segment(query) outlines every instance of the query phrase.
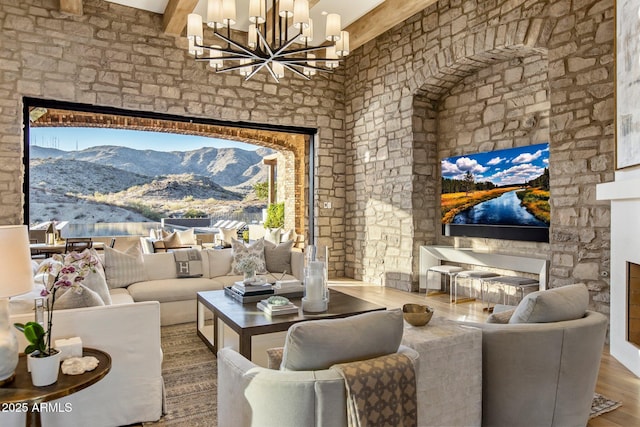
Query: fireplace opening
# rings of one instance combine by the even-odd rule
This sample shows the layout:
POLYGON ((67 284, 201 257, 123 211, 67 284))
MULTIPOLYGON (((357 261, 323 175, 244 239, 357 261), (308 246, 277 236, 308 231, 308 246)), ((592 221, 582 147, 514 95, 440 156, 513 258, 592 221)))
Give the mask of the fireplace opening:
POLYGON ((631 343, 639 347, 640 347, 640 264, 638 264, 627 262, 627 340, 631 343))

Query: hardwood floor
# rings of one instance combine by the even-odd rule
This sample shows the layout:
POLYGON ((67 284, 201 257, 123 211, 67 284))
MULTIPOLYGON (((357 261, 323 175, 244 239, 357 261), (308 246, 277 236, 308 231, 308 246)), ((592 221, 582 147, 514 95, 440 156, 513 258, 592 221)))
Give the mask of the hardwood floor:
MULTIPOLYGON (((633 374, 610 355, 607 346, 603 353, 596 391, 613 400, 622 401, 622 406, 615 410, 590 420, 587 427, 621 427, 640 426, 640 379, 633 374)), ((425 294, 411 293, 390 288, 362 284, 352 280, 344 280, 330 280, 330 286, 340 291, 389 308, 400 308, 405 303, 426 303, 435 309, 435 316, 440 316, 455 320, 461 320, 479 322, 484 322, 489 315, 482 310, 482 304, 478 301, 459 304, 448 304, 448 295, 425 296, 425 294)))

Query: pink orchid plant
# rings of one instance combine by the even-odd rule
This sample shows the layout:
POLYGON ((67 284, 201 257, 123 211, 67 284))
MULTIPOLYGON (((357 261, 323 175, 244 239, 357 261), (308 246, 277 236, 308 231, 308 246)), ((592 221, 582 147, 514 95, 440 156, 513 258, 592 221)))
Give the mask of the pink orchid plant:
POLYGON ((26 337, 31 344, 25 350, 25 354, 37 351, 42 358, 56 353, 51 347, 52 325, 53 313, 57 292, 62 289, 67 289, 72 292, 84 292, 80 285, 89 272, 96 272, 95 266, 99 264, 98 258, 89 249, 79 253, 73 252, 63 255, 57 254, 42 263, 36 274, 38 275, 44 273, 43 278, 44 289, 39 294, 45 298, 45 307, 47 311, 47 331, 39 324, 31 321, 26 324, 15 324, 16 328, 24 332, 26 337))

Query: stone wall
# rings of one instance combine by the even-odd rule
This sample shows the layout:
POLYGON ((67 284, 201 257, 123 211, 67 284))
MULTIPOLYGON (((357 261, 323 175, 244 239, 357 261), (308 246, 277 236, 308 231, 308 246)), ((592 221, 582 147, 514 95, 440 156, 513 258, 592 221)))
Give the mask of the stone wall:
MULTIPOLYGON (((403 289, 416 288, 419 245, 447 243, 547 257, 551 263, 550 286, 555 286, 584 280, 592 291, 592 305, 602 312, 608 312, 608 252, 609 206, 595 200, 595 184, 613 179, 613 44, 614 31, 613 1, 482 1, 442 0, 355 51, 347 60, 346 78, 347 202, 347 273, 353 277, 403 289), (444 155, 538 142, 549 133, 552 221, 549 245, 486 239, 445 239, 440 236, 438 207, 439 158, 444 155), (503 114, 502 107, 492 105, 506 100, 507 93, 495 93, 474 107, 479 119, 453 141, 447 111, 457 101, 457 92, 483 81, 497 83, 498 78, 523 79, 536 86, 518 102, 525 102, 524 115, 512 131, 506 107, 504 120, 489 124, 493 116, 503 114), (547 82, 536 81, 546 74, 547 82)), ((494 86, 474 90, 476 101, 491 90, 505 90, 494 86)))
MULTIPOLYGON (((278 86, 262 73, 245 83, 239 75, 212 74, 206 65, 188 60, 184 41, 161 34, 161 16, 97 0, 85 0, 83 17, 60 15, 57 0, 5 0, 0 5, 0 160, 5 166, 0 173, 0 223, 22 222, 22 96, 28 96, 190 116, 317 128, 315 170, 317 190, 314 196, 317 243, 331 245, 331 272, 403 289, 416 288, 419 245, 443 242, 437 225, 439 155, 464 149, 441 147, 438 132, 447 129, 439 120, 446 102, 471 75, 483 79, 485 70, 522 60, 523 74, 529 58, 547 57, 552 208, 551 241, 548 245, 493 240, 457 239, 455 244, 546 256, 551 262, 551 286, 584 280, 592 289, 593 303, 599 311, 608 312, 609 204, 595 200, 595 184, 613 179, 613 45, 614 31, 613 0, 508 0, 441 0, 353 52, 335 76, 305 81, 289 76, 278 86)), ((523 144, 515 134, 504 138, 502 144, 523 144)), ((479 151, 484 147, 469 145, 468 150, 479 151)), ((544 116, 536 125, 543 126, 544 116)))
MULTIPOLYGON (((343 69, 329 77, 318 77, 309 82, 289 74, 279 85, 262 72, 245 82, 239 74, 214 74, 206 63, 193 61, 186 51, 186 39, 167 36, 162 33, 162 16, 98 0, 84 0, 84 16, 71 16, 59 13, 59 2, 55 0, 9 0, 0 2, 0 161, 4 165, 0 175, 0 224, 23 223, 22 97, 32 97, 186 116, 268 124, 317 128, 318 132, 315 142, 317 155, 316 182, 323 200, 344 195, 344 179, 334 179, 333 171, 344 171, 344 134, 343 69)), ((316 228, 316 237, 344 246, 344 202, 334 201, 331 211, 322 212, 323 220, 333 226, 316 228)), ((344 275, 344 254, 337 251, 333 255, 332 275, 344 275)))

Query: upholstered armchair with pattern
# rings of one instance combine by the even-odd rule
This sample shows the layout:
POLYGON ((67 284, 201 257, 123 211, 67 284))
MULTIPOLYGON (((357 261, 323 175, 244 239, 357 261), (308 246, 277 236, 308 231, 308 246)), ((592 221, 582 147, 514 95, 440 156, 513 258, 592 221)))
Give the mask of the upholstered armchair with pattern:
POLYGON ((218 422, 220 427, 285 427, 316 426, 347 427, 347 418, 345 381, 333 365, 341 363, 370 359, 394 353, 406 354, 416 367, 419 353, 400 345, 403 332, 403 319, 400 310, 390 310, 367 313, 340 319, 315 320, 297 323, 289 329, 283 350, 280 369, 270 369, 257 366, 230 348, 221 349, 218 353, 218 422))

